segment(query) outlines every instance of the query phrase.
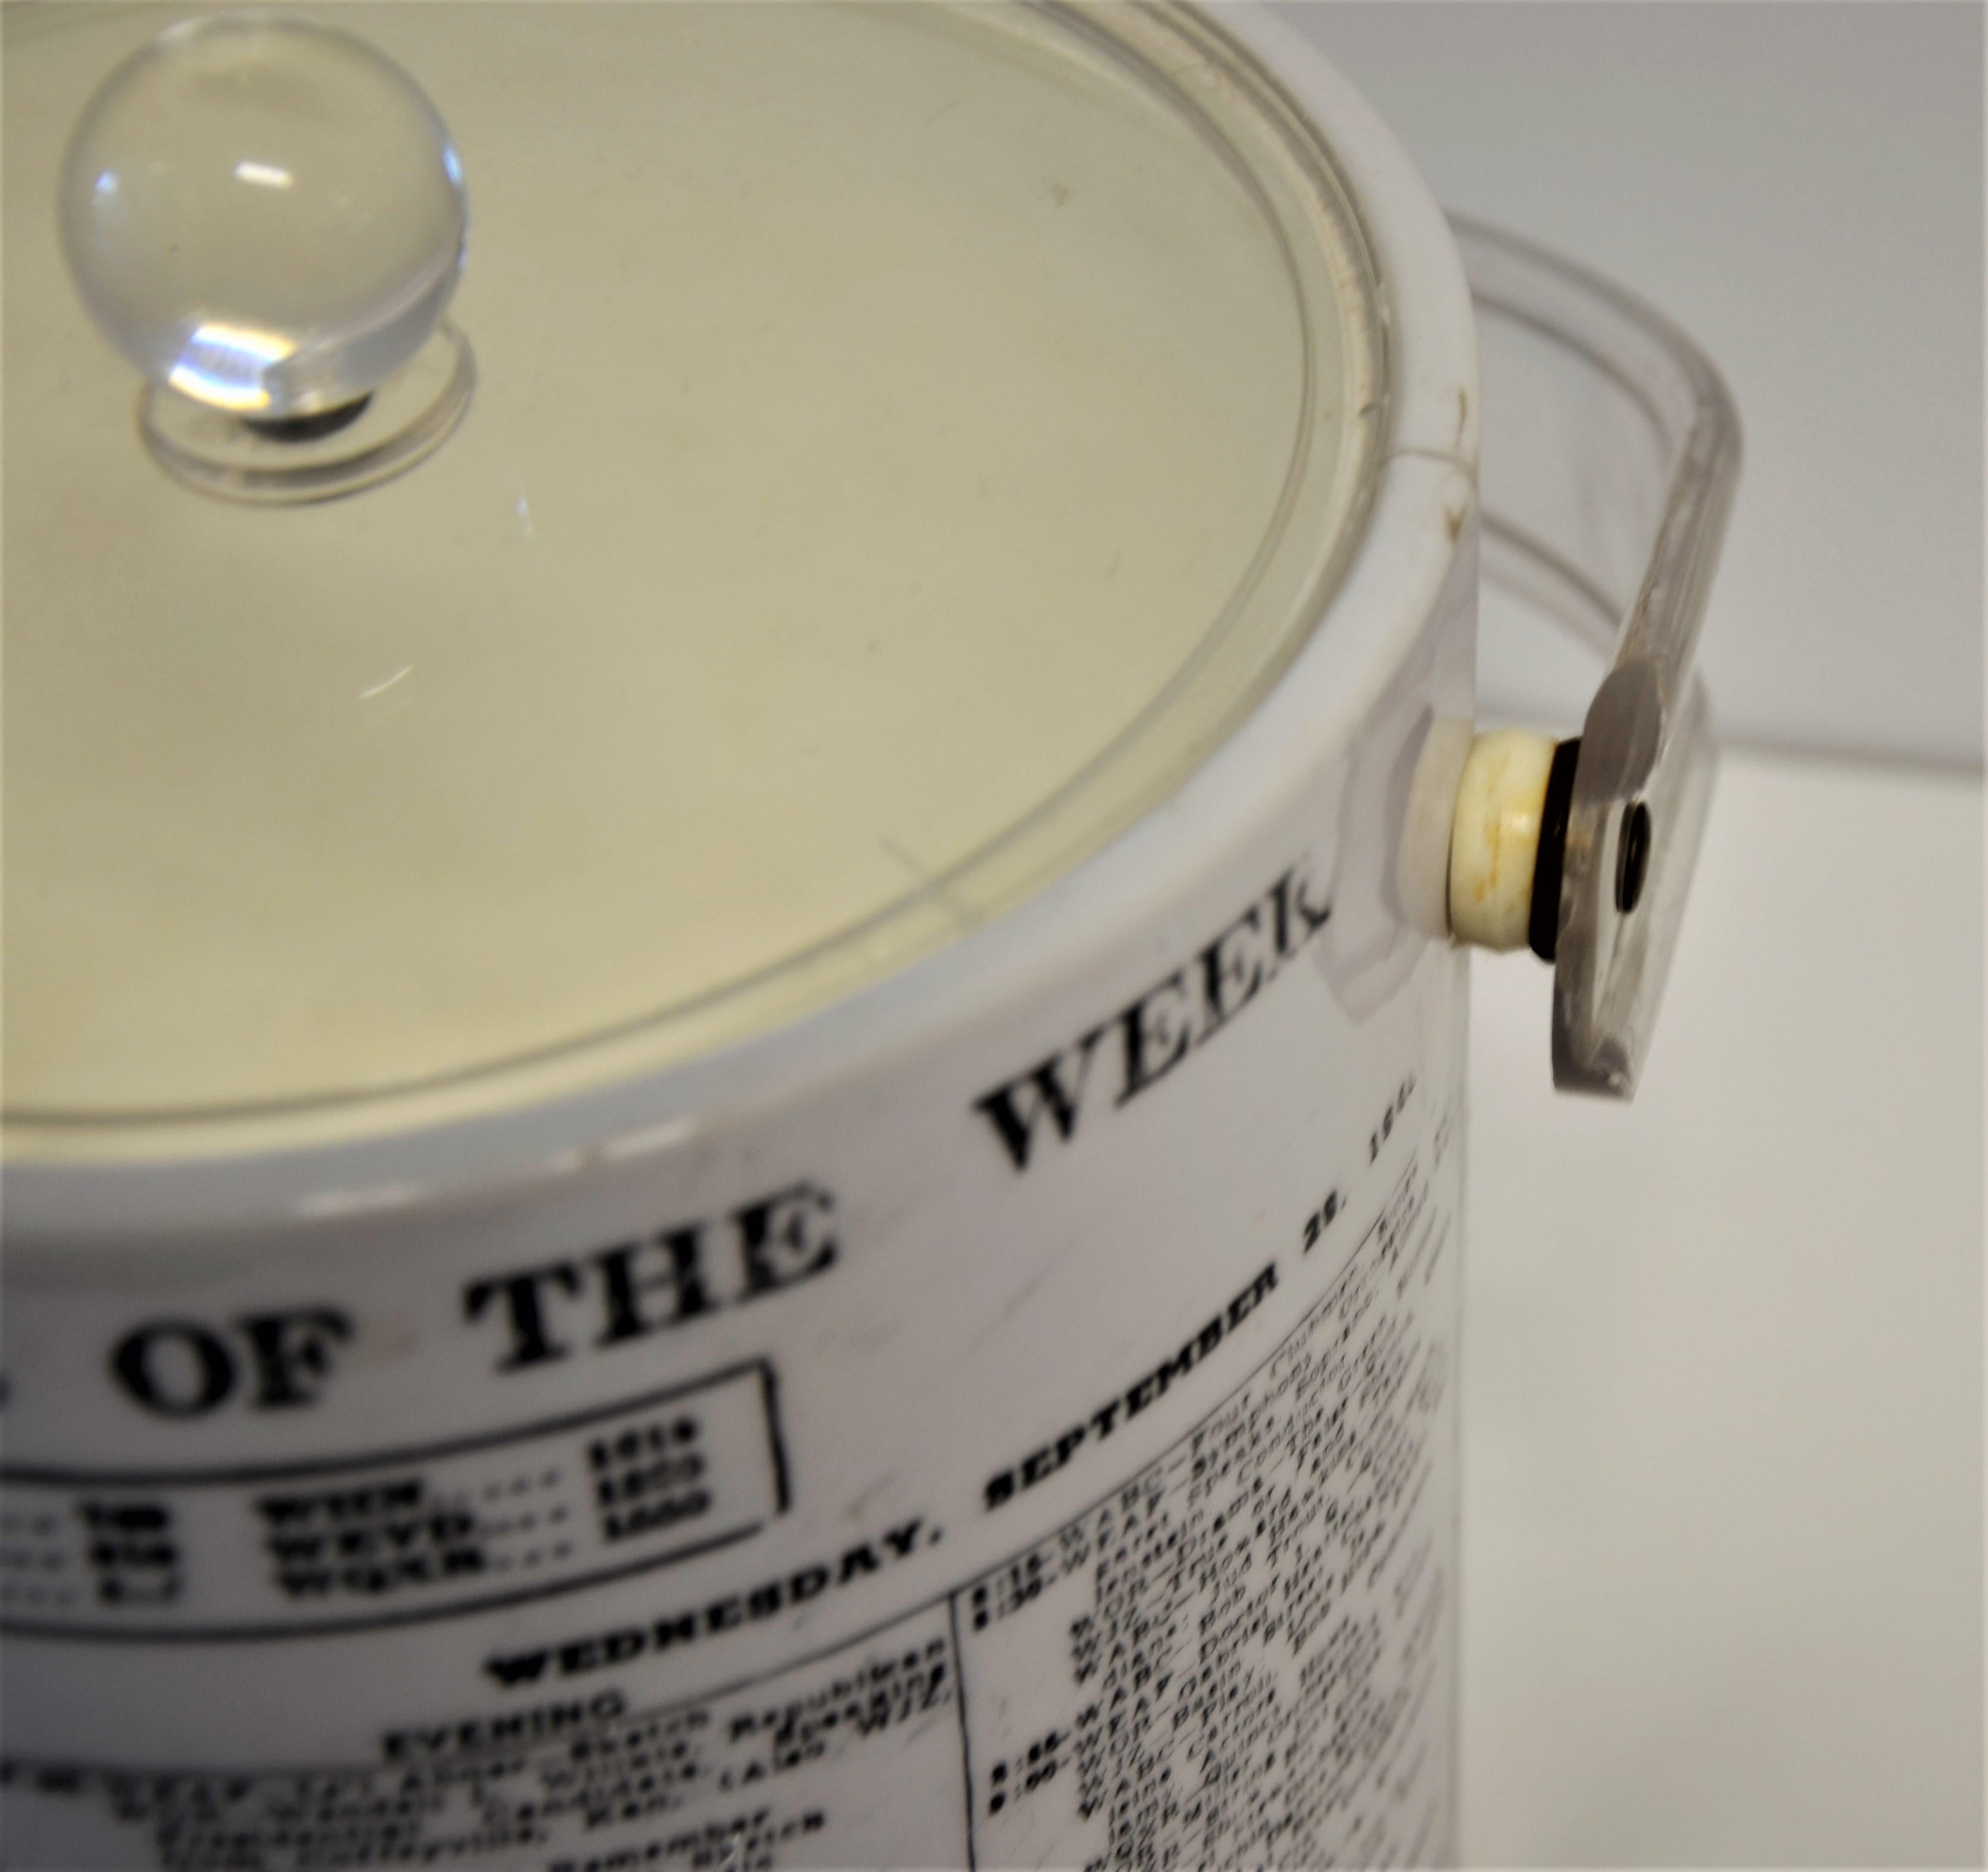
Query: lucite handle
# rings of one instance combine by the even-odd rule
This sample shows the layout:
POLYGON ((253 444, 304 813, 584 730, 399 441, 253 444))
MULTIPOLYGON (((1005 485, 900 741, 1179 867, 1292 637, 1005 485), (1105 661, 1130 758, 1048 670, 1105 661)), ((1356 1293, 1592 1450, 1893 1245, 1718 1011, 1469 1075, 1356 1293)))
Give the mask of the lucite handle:
POLYGON ((437 110, 412 79, 376 48, 345 32, 263 11, 241 9, 180 20, 110 73, 82 112, 65 159, 59 203, 64 248, 83 302, 107 339, 153 381, 200 404, 265 423, 305 421, 358 402, 413 358, 438 325, 458 282, 466 252, 468 204, 458 156, 437 110))
POLYGON ((1601 280, 1510 236, 1453 220, 1476 305, 1484 414, 1481 490, 1485 575, 1578 633, 1611 660, 1584 723, 1568 789, 1549 803, 1534 911, 1555 966, 1551 1045, 1555 1082, 1561 1089, 1631 1097, 1653 1030, 1709 804, 1717 756, 1709 701, 1692 661, 1741 463, 1740 427, 1731 397, 1710 361, 1667 319, 1601 280), (1550 843, 1558 836, 1558 901, 1554 916, 1550 843))
POLYGON ((289 505, 338 498, 394 478, 431 454, 462 421, 476 377, 469 344, 445 316, 467 260, 468 202, 461 160, 442 117, 414 79, 377 48, 343 30, 253 7, 235 7, 177 22, 107 74, 80 113, 64 159, 59 200, 63 247, 81 302, 106 340, 149 380, 139 402, 139 431, 159 465, 200 494, 252 505, 289 505))

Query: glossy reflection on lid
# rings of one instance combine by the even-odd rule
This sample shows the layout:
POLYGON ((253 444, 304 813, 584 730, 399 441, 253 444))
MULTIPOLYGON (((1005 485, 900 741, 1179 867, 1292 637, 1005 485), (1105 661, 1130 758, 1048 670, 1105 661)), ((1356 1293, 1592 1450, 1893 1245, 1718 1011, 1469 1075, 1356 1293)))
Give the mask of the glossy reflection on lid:
POLYGON ((60 157, 84 100, 159 23, 149 9, 64 8, 8 15, 5 83, 5 1088, 13 1148, 56 1153, 137 1147, 169 1123, 238 1115, 245 1147, 271 1113, 318 1111, 335 1130, 394 1121, 377 1094, 457 1086, 472 1104, 654 1065, 758 1032, 898 969, 1039 889, 1163 797, 1246 713, 1314 622, 1362 505, 1381 399, 1370 284, 1325 153, 1212 28, 1169 13, 918 6, 527 4, 297 10, 364 34, 417 80, 446 120, 476 206, 475 244, 451 313, 476 351, 476 399, 454 437, 401 478, 335 502, 263 509, 207 498, 164 475, 136 437, 137 377, 90 327, 61 264, 56 209, 60 157))

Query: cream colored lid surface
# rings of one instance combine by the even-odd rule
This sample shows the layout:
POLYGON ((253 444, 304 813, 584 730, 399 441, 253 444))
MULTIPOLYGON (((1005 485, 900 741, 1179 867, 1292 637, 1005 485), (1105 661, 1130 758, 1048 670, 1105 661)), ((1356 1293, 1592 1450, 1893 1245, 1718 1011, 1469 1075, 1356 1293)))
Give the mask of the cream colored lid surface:
POLYGON ((158 8, 22 8, 8 14, 5 72, 5 1093, 12 1140, 38 1152, 170 1118, 323 1107, 405 1087, 489 1085, 532 1060, 576 1084, 605 1036, 656 1065, 766 1029, 901 966, 1040 887, 1164 796, 1246 714, 1311 627, 1361 511, 1381 397, 1371 283, 1327 156, 1265 78, 1209 25, 1168 13, 887 5, 519 4, 297 8, 363 35, 426 90, 455 139, 471 201, 470 259, 449 313, 475 355, 477 388, 460 429, 418 466, 343 498, 283 507, 216 498, 168 475, 139 439, 137 375, 86 319, 59 248, 56 194, 68 133, 103 78, 166 22, 158 8))

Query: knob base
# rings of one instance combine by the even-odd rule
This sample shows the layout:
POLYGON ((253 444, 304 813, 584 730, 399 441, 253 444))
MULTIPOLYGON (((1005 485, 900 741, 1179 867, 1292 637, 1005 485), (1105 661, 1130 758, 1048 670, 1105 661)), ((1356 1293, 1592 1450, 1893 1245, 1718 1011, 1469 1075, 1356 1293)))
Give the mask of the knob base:
POLYGON ((334 424, 272 424, 231 415, 161 384, 148 387, 140 402, 140 429, 154 458, 176 478, 205 495, 253 505, 292 504, 333 499, 406 472, 431 454, 453 432, 468 407, 476 379, 473 353, 460 331, 445 319, 406 365, 378 387, 350 418, 334 424))

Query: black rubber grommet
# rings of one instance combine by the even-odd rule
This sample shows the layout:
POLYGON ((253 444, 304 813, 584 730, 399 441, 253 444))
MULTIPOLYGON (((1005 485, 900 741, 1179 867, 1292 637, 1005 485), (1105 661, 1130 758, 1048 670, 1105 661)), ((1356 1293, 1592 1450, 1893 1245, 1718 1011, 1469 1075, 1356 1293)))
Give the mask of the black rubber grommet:
POLYGON ((276 419, 242 417, 243 425, 268 439, 290 443, 316 441, 347 427, 363 414, 372 400, 370 392, 345 404, 309 415, 276 419))
POLYGON ((1529 914, 1528 940, 1531 950, 1544 961, 1554 961, 1557 951, 1565 844, 1568 830, 1574 783, 1581 743, 1577 736, 1560 742, 1554 751, 1544 798, 1529 914))
POLYGON ((1625 916, 1633 913, 1640 901, 1647 874, 1653 835, 1652 819, 1648 806, 1639 799, 1625 809, 1621 826, 1615 901, 1619 913, 1625 916))

